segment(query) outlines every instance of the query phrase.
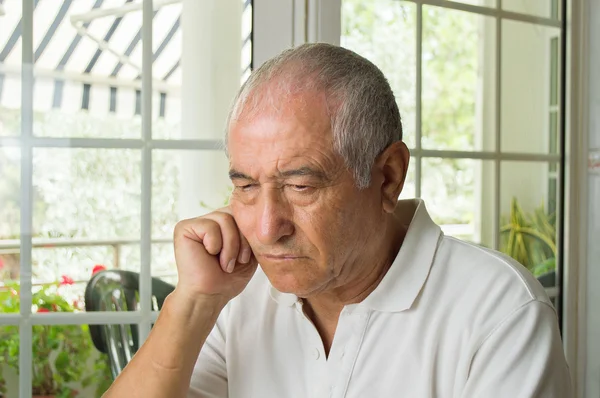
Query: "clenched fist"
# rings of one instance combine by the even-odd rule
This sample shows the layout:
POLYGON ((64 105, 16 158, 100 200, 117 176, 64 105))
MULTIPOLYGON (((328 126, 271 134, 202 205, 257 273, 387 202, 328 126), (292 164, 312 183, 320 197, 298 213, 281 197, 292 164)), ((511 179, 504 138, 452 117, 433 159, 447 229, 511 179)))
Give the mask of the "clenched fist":
POLYGON ((193 297, 199 295, 219 296, 228 301, 241 293, 257 269, 257 262, 245 237, 241 234, 231 213, 227 207, 200 217, 180 221, 176 226, 174 232, 174 249, 179 278, 177 289, 185 292, 193 297))

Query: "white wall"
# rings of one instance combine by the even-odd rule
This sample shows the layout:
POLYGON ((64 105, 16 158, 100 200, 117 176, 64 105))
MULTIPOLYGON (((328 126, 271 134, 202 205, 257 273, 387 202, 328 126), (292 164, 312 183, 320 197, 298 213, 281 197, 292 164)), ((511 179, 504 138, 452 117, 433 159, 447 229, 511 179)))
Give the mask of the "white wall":
MULTIPOLYGON (((240 86, 241 66, 241 20, 242 4, 240 0, 184 0, 182 14, 182 124, 181 139, 203 139, 222 140, 227 113, 233 98, 240 86)), ((229 184, 227 159, 221 151, 186 151, 181 155, 179 209, 179 218, 195 217, 215 208, 221 207, 228 191, 229 184), (202 201, 208 206, 201 206, 202 201)))

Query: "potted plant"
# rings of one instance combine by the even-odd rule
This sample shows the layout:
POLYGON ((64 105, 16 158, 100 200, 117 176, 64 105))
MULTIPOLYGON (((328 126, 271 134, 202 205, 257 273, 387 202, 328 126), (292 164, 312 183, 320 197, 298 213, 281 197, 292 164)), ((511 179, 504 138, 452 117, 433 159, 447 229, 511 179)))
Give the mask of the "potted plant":
POLYGON ((530 270, 537 277, 555 271, 556 245, 556 213, 547 213, 543 205, 528 214, 524 212, 515 198, 513 198, 509 216, 503 220, 503 225, 501 229, 501 236, 502 242, 501 251, 518 261, 530 270))
MULTIPOLYGON (((97 385, 96 396, 100 396, 111 383, 110 373, 106 358, 97 354, 91 341, 87 325, 33 325, 32 362, 32 393, 34 397, 73 397, 78 395, 78 390, 93 385, 97 385)), ((64 286, 73 283, 70 278, 64 276, 61 283, 45 284, 32 294, 32 312, 40 313, 55 312, 73 312, 79 310, 79 301, 68 302, 62 291, 64 286)), ((0 363, 19 373, 19 335, 17 326, 0 327, 0 363)), ((3 287, 0 291, 0 312, 18 312, 20 302, 19 285, 15 283, 3 287)), ((0 364, 0 398, 6 393, 6 383, 2 373, 3 369, 0 364)))

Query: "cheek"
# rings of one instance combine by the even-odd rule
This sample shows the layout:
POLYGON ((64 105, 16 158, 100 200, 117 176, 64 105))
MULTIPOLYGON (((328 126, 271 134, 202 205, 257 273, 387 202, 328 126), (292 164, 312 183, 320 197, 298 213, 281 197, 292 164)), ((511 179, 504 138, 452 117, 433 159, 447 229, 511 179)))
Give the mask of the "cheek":
POLYGON ((324 267, 328 268, 334 266, 340 259, 344 257, 345 249, 344 244, 346 236, 345 226, 341 214, 340 209, 329 205, 321 208, 304 209, 295 213, 296 224, 299 231, 299 238, 308 240, 310 243, 318 252, 320 267, 324 267))
POLYGON ((237 201, 232 199, 230 203, 231 212, 241 233, 248 239, 252 237, 253 223, 254 217, 251 211, 245 206, 237 201))

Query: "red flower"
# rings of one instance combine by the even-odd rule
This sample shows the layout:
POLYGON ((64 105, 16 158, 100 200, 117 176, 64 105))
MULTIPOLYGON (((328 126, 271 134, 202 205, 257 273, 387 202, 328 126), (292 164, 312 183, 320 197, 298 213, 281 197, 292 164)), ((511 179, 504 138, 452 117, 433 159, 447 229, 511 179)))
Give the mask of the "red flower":
POLYGON ((0 256, 0 269, 1 271, 4 267, 4 262, 2 258, 0 256))
POLYGON ((93 267, 92 274, 93 275, 101 271, 107 270, 106 269, 106 267, 104 265, 98 264, 93 267))
POLYGON ((71 277, 64 275, 61 277, 61 281, 60 284, 63 285, 72 285, 74 284, 74 280, 71 277))
POLYGON ((49 313, 50 311, 48 309, 44 308, 38 308, 37 313, 49 313))

